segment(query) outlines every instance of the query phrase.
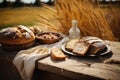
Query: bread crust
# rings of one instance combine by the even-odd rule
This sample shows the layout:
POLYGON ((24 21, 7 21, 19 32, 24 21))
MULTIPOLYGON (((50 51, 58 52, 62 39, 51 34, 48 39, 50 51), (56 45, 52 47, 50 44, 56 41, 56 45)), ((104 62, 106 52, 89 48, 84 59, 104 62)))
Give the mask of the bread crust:
POLYGON ((89 50, 88 48, 87 54, 95 55, 99 52, 105 49, 106 47, 105 43, 101 42, 96 42, 91 44, 89 50))

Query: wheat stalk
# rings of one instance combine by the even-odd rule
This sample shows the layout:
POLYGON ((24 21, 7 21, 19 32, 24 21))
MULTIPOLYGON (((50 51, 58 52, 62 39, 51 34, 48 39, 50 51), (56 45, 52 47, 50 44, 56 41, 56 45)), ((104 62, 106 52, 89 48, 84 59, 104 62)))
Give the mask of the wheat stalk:
POLYGON ((96 36, 102 38, 102 39, 115 40, 115 38, 109 26, 101 9, 95 8, 93 6, 90 2, 90 0, 57 0, 56 3, 56 7, 57 13, 60 18, 58 18, 62 24, 64 29, 64 33, 65 31, 67 35, 68 33, 68 32, 71 26, 71 20, 73 19, 77 19, 79 23, 78 25, 82 33, 82 36, 96 36))

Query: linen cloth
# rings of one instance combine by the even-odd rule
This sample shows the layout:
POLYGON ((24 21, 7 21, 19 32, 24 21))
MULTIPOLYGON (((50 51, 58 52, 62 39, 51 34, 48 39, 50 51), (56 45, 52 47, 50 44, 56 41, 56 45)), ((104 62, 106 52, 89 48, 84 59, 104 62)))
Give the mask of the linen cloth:
POLYGON ((49 55, 50 53, 50 51, 47 51, 42 53, 41 51, 41 47, 39 46, 26 50, 22 50, 18 52, 13 61, 13 63, 16 67, 22 79, 23 80, 31 80, 32 78, 33 73, 35 68, 35 64, 36 60, 40 59, 49 55))
POLYGON ((62 44, 66 43, 69 39, 67 38, 69 37, 66 37, 64 38, 60 41, 54 44, 46 45, 40 45, 36 47, 25 50, 22 50, 18 52, 13 61, 13 63, 17 69, 22 79, 23 80, 31 80, 32 78, 33 73, 35 68, 35 62, 39 59, 43 58, 50 55, 50 50, 51 48, 55 47, 59 47, 60 48, 62 44), (49 49, 49 51, 46 53, 44 53, 40 52, 40 48, 42 48, 45 47, 49 49))

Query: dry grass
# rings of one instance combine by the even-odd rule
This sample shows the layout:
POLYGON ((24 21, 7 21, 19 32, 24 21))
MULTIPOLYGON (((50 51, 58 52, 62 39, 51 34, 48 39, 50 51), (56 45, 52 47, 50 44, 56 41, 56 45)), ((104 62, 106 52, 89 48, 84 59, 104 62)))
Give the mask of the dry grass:
POLYGON ((79 23, 78 25, 82 33, 82 36, 89 36, 87 35, 96 36, 102 38, 102 39, 115 40, 115 38, 108 24, 108 23, 105 18, 104 14, 102 10, 98 8, 97 9, 93 7, 93 5, 87 1, 90 1, 88 0, 70 0, 72 1, 68 0, 57 0, 56 4, 56 8, 58 12, 59 18, 59 19, 63 25, 64 29, 64 32, 68 32, 69 28, 70 30, 71 25, 71 21, 72 19, 76 19, 80 22, 79 23))
POLYGON ((120 7, 110 6, 109 5, 109 9, 104 9, 103 11, 105 12, 106 18, 107 21, 114 35, 119 42, 120 40, 120 7))

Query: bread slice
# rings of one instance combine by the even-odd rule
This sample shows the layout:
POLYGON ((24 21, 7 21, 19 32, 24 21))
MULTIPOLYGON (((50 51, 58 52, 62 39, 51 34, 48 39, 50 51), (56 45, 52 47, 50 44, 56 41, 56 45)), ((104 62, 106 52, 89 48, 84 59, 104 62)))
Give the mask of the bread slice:
POLYGON ((61 50, 62 49, 56 48, 52 48, 51 51, 51 59, 54 60, 65 60, 66 56, 61 50))
POLYGON ((101 51, 105 49, 106 46, 105 43, 101 42, 95 42, 91 44, 89 50, 88 48, 88 52, 86 52, 90 55, 94 55, 101 51))
POLYGON ((73 49, 73 53, 84 56, 89 48, 90 44, 85 41, 86 40, 80 39, 82 40, 78 40, 80 41, 76 43, 74 48, 73 49))
POLYGON ((73 40, 69 40, 66 45, 65 48, 67 51, 71 51, 72 52, 76 42, 80 40, 78 39, 71 39, 73 40))

